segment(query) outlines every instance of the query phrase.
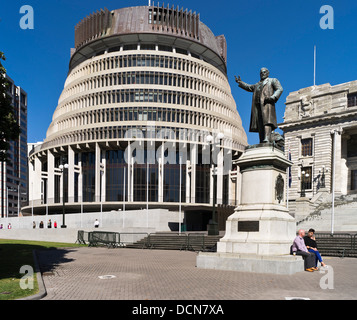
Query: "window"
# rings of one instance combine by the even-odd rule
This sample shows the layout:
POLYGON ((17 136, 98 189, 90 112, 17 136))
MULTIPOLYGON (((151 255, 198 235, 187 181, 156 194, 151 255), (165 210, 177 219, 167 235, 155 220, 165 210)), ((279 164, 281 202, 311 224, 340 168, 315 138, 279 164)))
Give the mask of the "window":
POLYGON ((106 201, 124 201, 124 193, 125 195, 125 201, 127 201, 128 192, 127 188, 128 184, 128 179, 127 166, 125 162, 124 155, 124 151, 120 150, 112 150, 106 152, 106 201), (125 176, 125 181, 123 180, 125 176), (124 188, 126 189, 124 192, 124 188))
POLYGON ((302 139, 301 142, 301 156, 305 157, 308 156, 312 156, 313 154, 313 140, 312 138, 308 138, 306 139, 302 139))
POLYGON ((357 190, 357 170, 351 170, 351 190, 357 190))
POLYGON ((188 54, 187 50, 182 49, 180 48, 176 48, 176 53, 187 55, 188 55, 188 54))
POLYGON ((140 47, 141 50, 156 50, 156 45, 154 44, 141 44, 140 47))
POLYGON ((176 164, 166 164, 164 170, 164 188, 163 192, 164 202, 179 202, 180 200, 179 193, 180 195, 180 187, 181 189, 181 201, 185 203, 186 191, 186 165, 184 164, 181 165, 181 188, 180 185, 180 163, 179 152, 176 152, 176 164))
POLYGON ((20 101, 22 104, 26 104, 26 97, 22 92, 20 96, 20 101))
POLYGON ((357 157, 357 135, 352 135, 351 134, 350 139, 347 140, 347 157, 357 157))
POLYGON ((163 51, 172 52, 172 47, 163 45, 159 45, 158 48, 159 51, 163 51))
POLYGON ((55 194, 54 203, 60 203, 60 196, 61 192, 60 191, 60 179, 61 177, 59 175, 55 175, 55 186, 54 184, 55 190, 55 194))
POLYGON ((348 107, 350 107, 357 106, 357 93, 351 93, 350 95, 349 93, 347 97, 348 101, 348 107))
POLYGON ((152 9, 149 9, 149 24, 152 24, 152 18, 153 16, 152 9))
POLYGON ((144 150, 144 163, 146 164, 141 164, 135 163, 133 168, 134 180, 134 201, 139 201, 143 202, 145 201, 154 202, 158 202, 158 163, 153 164, 149 164, 149 170, 148 175, 149 181, 147 181, 147 166, 146 162, 147 156, 147 150, 144 150), (148 188, 148 194, 149 198, 147 200, 147 186, 148 188))
POLYGON ((229 204, 229 175, 223 175, 223 180, 222 197, 222 204, 227 205, 229 204))
POLYGON ((82 196, 83 202, 94 202, 95 200, 95 154, 94 152, 91 152, 87 153, 82 153, 81 159, 82 161, 82 196))
POLYGON ((120 46, 115 46, 117 47, 110 48, 108 51, 108 53, 119 51, 120 51, 120 46))
POLYGON ((137 50, 137 44, 132 44, 130 45, 124 45, 123 48, 124 51, 131 50, 137 50))
POLYGON ((210 185, 211 171, 210 164, 203 164, 202 151, 203 150, 199 150, 198 157, 198 161, 196 165, 196 187, 195 189, 196 203, 209 203, 210 201, 210 185))
POLYGON ((79 198, 79 173, 75 172, 74 175, 74 202, 78 202, 79 198))

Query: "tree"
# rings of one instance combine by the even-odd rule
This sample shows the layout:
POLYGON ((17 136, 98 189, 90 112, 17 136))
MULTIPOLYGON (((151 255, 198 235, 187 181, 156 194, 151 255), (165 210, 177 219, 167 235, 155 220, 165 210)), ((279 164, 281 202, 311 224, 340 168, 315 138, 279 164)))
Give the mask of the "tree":
POLYGON ((6 60, 4 53, 0 51, 0 161, 7 161, 7 152, 9 149, 9 142, 12 140, 17 140, 19 137, 21 131, 15 116, 14 111, 12 104, 11 99, 8 93, 9 83, 5 76, 6 74, 6 70, 3 66, 1 62, 6 60))

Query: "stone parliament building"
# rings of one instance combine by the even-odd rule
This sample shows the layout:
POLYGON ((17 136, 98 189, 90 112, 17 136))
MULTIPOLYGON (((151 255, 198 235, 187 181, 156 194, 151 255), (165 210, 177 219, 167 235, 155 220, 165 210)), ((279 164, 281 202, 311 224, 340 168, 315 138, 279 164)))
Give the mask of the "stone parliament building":
POLYGON ((290 176, 290 187, 288 191, 288 200, 290 213, 296 217, 298 225, 307 227, 311 226, 324 231, 330 230, 330 224, 332 205, 332 195, 335 194, 336 224, 336 230, 346 231, 356 229, 357 225, 357 126, 357 80, 337 85, 324 84, 301 89, 290 93, 287 98, 284 122, 278 126, 284 131, 286 156, 290 156, 293 163, 290 176))

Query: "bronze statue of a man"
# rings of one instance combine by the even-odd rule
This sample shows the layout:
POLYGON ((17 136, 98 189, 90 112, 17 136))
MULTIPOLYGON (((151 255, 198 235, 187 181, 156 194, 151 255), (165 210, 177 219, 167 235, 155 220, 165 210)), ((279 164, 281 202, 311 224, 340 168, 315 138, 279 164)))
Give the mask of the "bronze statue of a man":
POLYGON ((260 80, 258 83, 251 85, 247 84, 241 80, 240 76, 235 78, 236 82, 238 83, 239 87, 249 92, 253 92, 253 96, 251 116, 250 127, 250 132, 259 132, 260 143, 271 142, 270 138, 272 133, 277 127, 277 122, 275 104, 279 99, 283 92, 283 89, 278 79, 273 78, 269 78, 269 70, 263 67, 260 71, 260 80))

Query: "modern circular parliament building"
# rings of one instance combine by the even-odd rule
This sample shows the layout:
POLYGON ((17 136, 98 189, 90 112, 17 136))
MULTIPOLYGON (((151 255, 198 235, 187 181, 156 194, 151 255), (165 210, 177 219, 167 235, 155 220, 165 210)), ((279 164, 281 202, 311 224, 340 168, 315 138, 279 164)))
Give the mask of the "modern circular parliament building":
POLYGON ((44 142, 33 148, 29 155, 29 205, 23 212, 36 214, 61 213, 63 200, 66 207, 66 213, 90 212, 118 210, 122 208, 126 210, 163 208, 177 212, 181 207, 187 224, 192 229, 204 228, 211 216, 215 193, 218 207, 235 206, 238 200, 239 180, 237 170, 232 161, 240 156, 247 144, 247 138, 228 82, 226 61, 227 45, 224 35, 215 36, 195 12, 172 7, 156 6, 142 6, 112 10, 101 10, 83 19, 75 28, 75 48, 71 50, 68 76, 44 142))

